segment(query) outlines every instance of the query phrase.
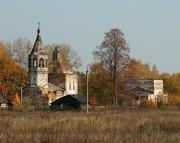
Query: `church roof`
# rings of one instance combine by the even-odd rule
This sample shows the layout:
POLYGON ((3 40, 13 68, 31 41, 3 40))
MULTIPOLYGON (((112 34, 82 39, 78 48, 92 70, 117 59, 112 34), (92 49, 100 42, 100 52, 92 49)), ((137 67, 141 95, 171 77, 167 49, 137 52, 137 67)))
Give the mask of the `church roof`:
POLYGON ((139 86, 135 87, 133 87, 129 89, 124 90, 125 92, 134 91, 139 91, 143 92, 152 93, 154 92, 152 89, 139 86))
POLYGON ((52 63, 53 67, 53 71, 51 72, 58 73, 69 74, 73 74, 72 69, 70 67, 63 65, 64 64, 57 62, 59 61, 55 61, 52 63))
POLYGON ((44 50, 41 37, 40 34, 40 27, 38 26, 37 32, 37 36, 32 50, 31 53, 32 54, 41 54, 46 55, 46 52, 45 54, 44 50))
POLYGON ((68 95, 66 95, 59 98, 51 103, 51 106, 55 105, 66 104, 74 104, 72 103, 86 104, 87 102, 87 97, 86 96, 82 96, 70 94, 68 95))
POLYGON ((64 91, 65 89, 63 87, 54 85, 55 84, 49 83, 48 82, 48 87, 53 90, 58 91, 64 91))

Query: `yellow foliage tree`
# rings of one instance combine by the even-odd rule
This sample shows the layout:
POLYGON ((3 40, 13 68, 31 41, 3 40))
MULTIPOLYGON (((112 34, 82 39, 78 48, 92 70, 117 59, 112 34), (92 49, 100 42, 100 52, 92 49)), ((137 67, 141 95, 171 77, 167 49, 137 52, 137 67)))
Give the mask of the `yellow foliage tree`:
POLYGON ((175 106, 180 104, 180 96, 175 95, 172 95, 168 96, 168 104, 172 106, 175 106))
POLYGON ((9 56, 6 51, 5 45, 1 42, 0 43, 0 92, 3 96, 8 97, 8 96, 12 96, 16 93, 20 91, 20 88, 21 86, 24 87, 27 85, 27 71, 21 67, 18 63, 11 58, 9 56))
POLYGON ((90 107, 91 105, 93 110, 97 104, 96 97, 97 96, 92 96, 90 99, 90 107))
POLYGON ((21 103, 20 98, 17 92, 16 94, 11 97, 11 102, 13 106, 19 106, 21 103))

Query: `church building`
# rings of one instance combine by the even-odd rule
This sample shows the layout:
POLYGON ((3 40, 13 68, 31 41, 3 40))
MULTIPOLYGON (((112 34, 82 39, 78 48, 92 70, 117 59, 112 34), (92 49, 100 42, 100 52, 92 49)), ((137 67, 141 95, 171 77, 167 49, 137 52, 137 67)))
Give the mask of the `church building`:
POLYGON ((52 83, 56 86, 61 87, 65 89, 65 93, 66 95, 71 94, 78 94, 78 76, 75 74, 73 72, 71 68, 63 66, 61 63, 63 62, 61 57, 61 53, 60 47, 55 47, 55 49, 53 53, 52 69, 53 70, 49 71, 48 78, 49 83, 52 83))
POLYGON ((40 34, 40 30, 38 26, 37 35, 32 51, 28 57, 28 66, 29 82, 29 87, 43 86, 44 85, 48 83, 48 55, 44 52, 44 48, 42 42, 40 34))
POLYGON ((31 52, 28 56, 28 70, 29 82, 28 91, 31 96, 41 96, 48 97, 48 100, 49 104, 54 101, 64 96, 69 95, 77 95, 78 93, 78 77, 77 75, 73 73, 72 69, 68 69, 64 68, 61 64, 61 59, 60 55, 60 51, 58 47, 55 47, 53 54, 53 61, 51 61, 52 65, 52 69, 53 70, 49 71, 48 64, 50 61, 48 61, 48 55, 45 51, 40 34, 40 28, 38 25, 37 36, 31 52))

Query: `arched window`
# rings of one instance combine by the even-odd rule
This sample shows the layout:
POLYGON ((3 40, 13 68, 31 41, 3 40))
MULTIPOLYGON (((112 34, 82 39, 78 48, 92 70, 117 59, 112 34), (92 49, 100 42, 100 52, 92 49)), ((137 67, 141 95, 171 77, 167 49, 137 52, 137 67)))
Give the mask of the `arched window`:
POLYGON ((44 67, 44 61, 42 57, 39 61, 39 67, 44 67))
POLYGON ((35 59, 33 59, 33 67, 37 67, 37 60, 35 59))

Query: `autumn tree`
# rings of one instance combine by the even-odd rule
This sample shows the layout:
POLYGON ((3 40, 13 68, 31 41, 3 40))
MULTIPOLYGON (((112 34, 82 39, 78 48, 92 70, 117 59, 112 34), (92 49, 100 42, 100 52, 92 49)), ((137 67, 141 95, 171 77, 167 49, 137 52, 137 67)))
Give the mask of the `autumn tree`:
POLYGON ((178 105, 179 107, 180 103, 180 73, 176 73, 172 74, 168 73, 162 73, 160 76, 160 77, 163 81, 164 92, 168 94, 168 104, 172 106, 176 106, 178 105))
POLYGON ((158 79, 159 77, 159 71, 156 65, 155 64, 152 66, 151 73, 151 78, 154 79, 158 79))
POLYGON ((178 74, 172 74, 172 75, 168 73, 163 73, 159 76, 162 78, 164 85, 164 91, 172 95, 179 95, 180 97, 180 74, 176 73, 178 74))
POLYGON ((110 92, 109 88, 111 85, 110 78, 108 76, 108 72, 106 71, 101 63, 98 62, 96 63, 91 64, 90 68, 88 69, 90 70, 89 73, 89 93, 90 97, 95 96, 97 100, 97 104, 103 105, 107 105, 112 104, 113 100, 112 96, 108 96, 111 94, 111 90, 110 92))
POLYGON ((90 99, 90 105, 94 111, 96 104, 97 106, 96 96, 92 96, 90 99))
POLYGON ((85 73, 81 72, 76 73, 78 74, 78 94, 82 96, 85 96, 86 94, 86 77, 85 73))
POLYGON ((117 104, 117 92, 116 94, 117 88, 117 76, 128 62, 130 58, 129 57, 129 49, 126 42, 124 35, 124 33, 120 30, 116 28, 117 29, 112 29, 107 33, 105 33, 105 36, 103 41, 100 46, 97 47, 96 51, 94 51, 94 54, 95 58, 103 64, 103 68, 108 72, 109 79, 110 77, 111 88, 110 90, 112 91, 110 95, 113 99, 113 102, 116 106, 117 104))
POLYGON ((122 75, 124 80, 133 79, 148 79, 146 78, 153 79, 159 79, 159 72, 156 66, 157 65, 153 65, 152 67, 147 64, 143 63, 141 60, 131 59, 129 63, 127 64, 126 69, 122 71, 122 75))
POLYGON ((27 85, 27 71, 25 69, 21 68, 20 64, 15 61, 8 55, 6 51, 5 46, 3 43, 0 43, 0 93, 4 96, 12 96, 21 90, 20 89, 21 86, 24 87, 27 85))
MULTIPOLYGON (((93 96, 96 97, 96 104, 99 105, 108 105, 113 102, 111 96, 109 96, 111 92, 110 92, 109 88, 110 84, 108 76, 108 72, 105 70, 104 69, 102 64, 100 63, 91 63, 93 64, 89 65, 89 98, 90 100, 93 96)), ((85 75, 82 71, 81 73, 78 73, 78 91, 79 95, 87 96, 86 95, 87 82, 86 79, 86 73, 85 75)))
POLYGON ((12 42, 6 42, 6 44, 7 50, 10 56, 15 60, 20 63, 21 66, 27 68, 28 62, 27 64, 28 60, 28 53, 29 55, 32 48, 32 42, 24 38, 18 38, 16 39, 12 42))
POLYGON ((10 97, 10 101, 13 106, 15 106, 15 107, 20 105, 21 104, 21 100, 19 95, 18 94, 17 92, 16 94, 10 97))

